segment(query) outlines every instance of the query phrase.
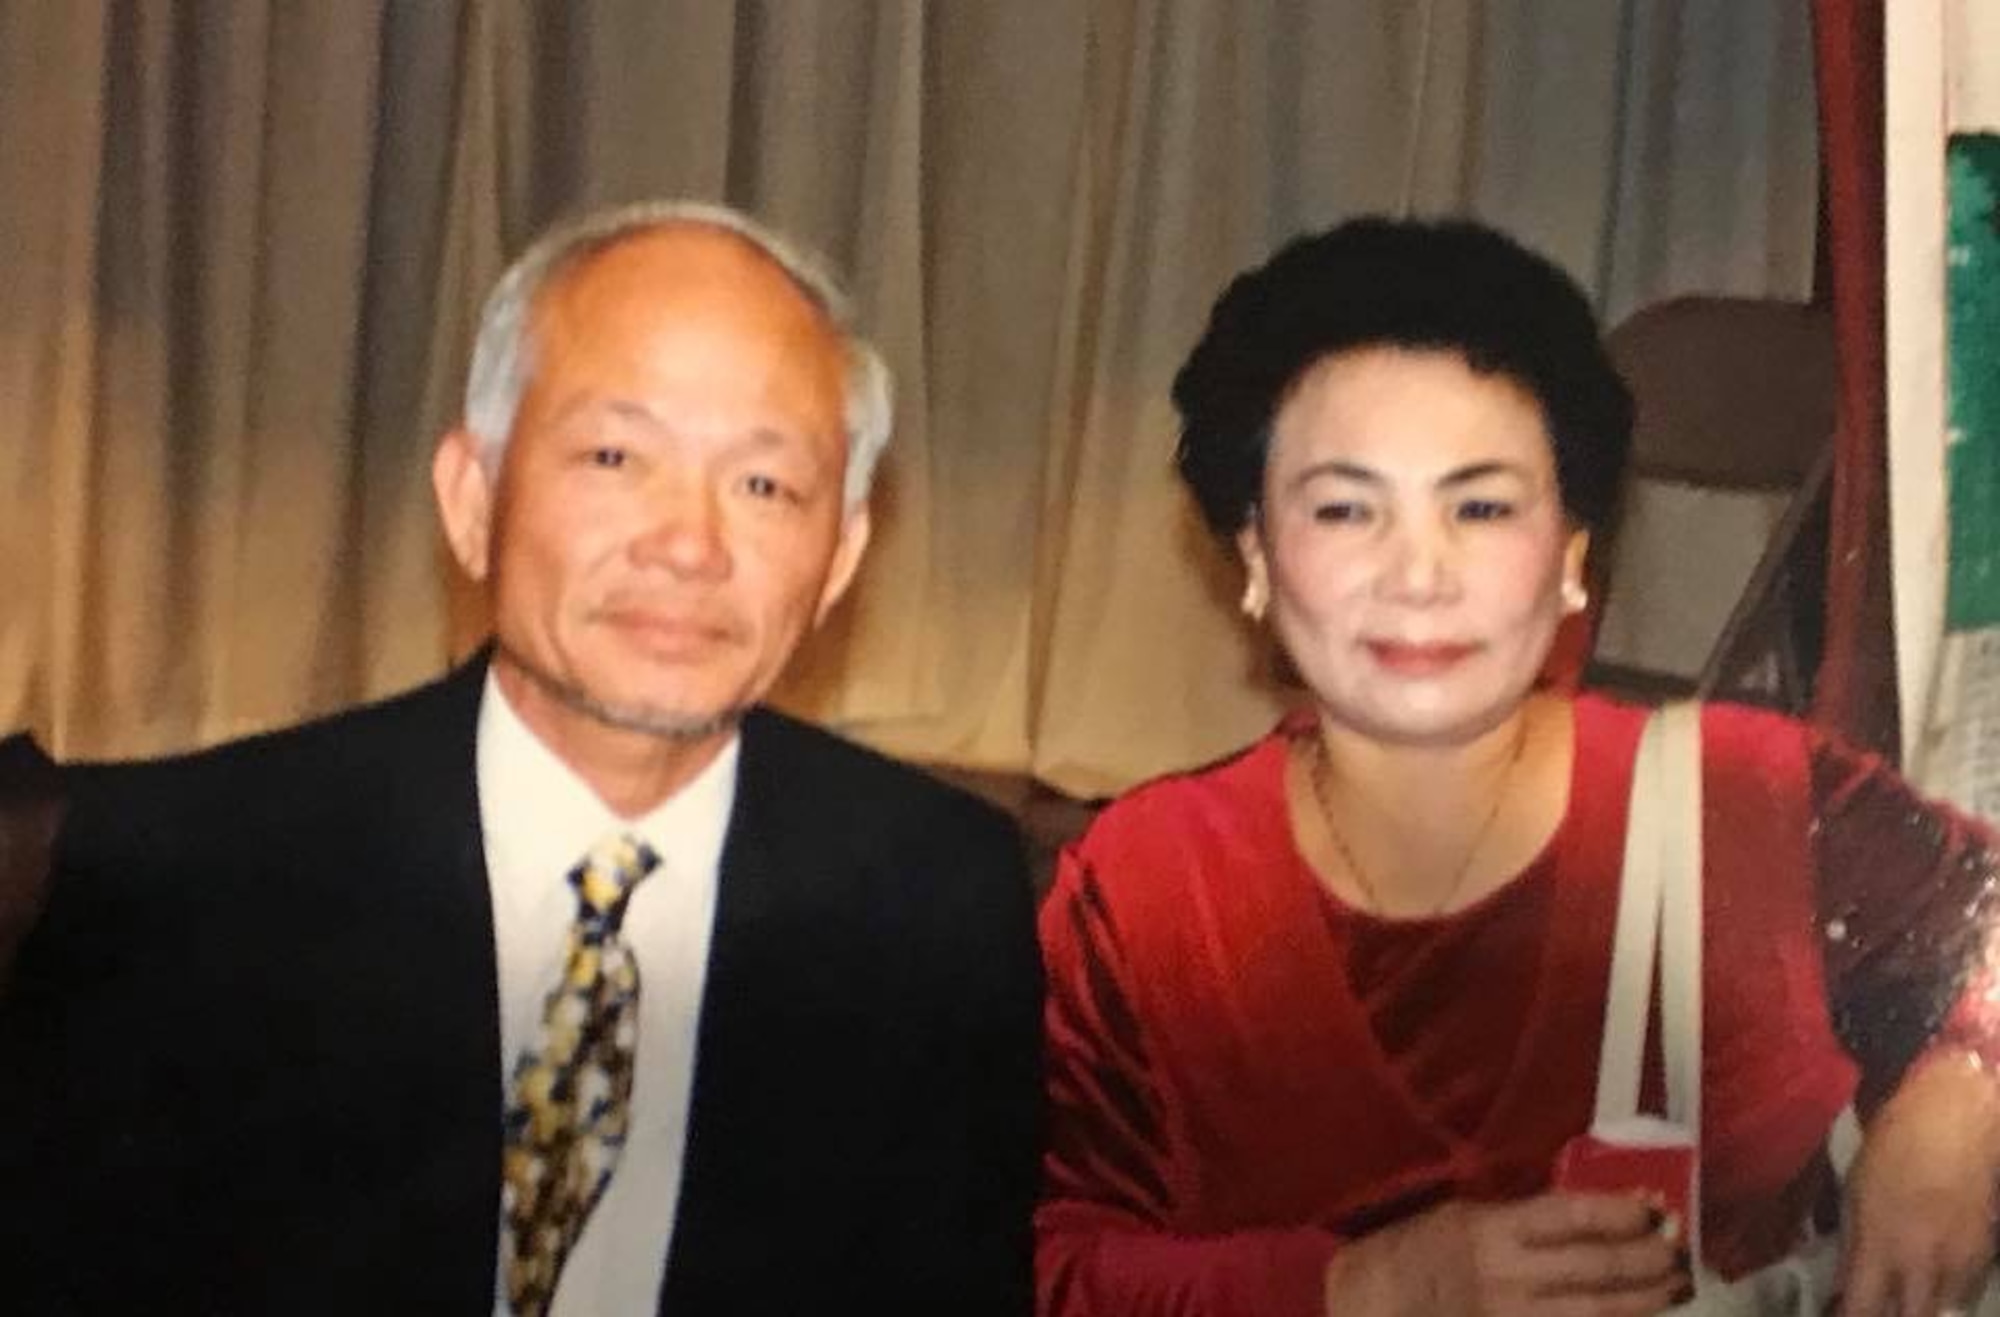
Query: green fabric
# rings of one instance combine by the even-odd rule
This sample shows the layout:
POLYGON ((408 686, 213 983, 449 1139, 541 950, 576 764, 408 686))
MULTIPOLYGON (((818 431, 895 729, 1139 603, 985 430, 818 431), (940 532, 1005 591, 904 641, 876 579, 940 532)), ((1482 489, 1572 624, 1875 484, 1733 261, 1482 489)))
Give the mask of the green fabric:
POLYGON ((2000 625, 2000 134, 1953 135, 1947 147, 1949 199, 1947 282, 1949 385, 1947 466, 1950 496, 1950 539, 1947 628, 1956 631, 2000 625))

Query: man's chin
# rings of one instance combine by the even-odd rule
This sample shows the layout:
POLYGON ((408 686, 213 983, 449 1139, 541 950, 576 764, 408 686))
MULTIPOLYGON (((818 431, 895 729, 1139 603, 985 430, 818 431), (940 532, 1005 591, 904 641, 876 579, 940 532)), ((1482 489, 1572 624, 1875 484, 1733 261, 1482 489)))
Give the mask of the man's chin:
POLYGON ((677 741, 702 741, 731 732, 739 725, 746 711, 740 707, 694 712, 639 703, 603 699, 578 691, 576 699, 568 701, 573 709, 611 728, 677 741))
POLYGON ((614 693, 592 688, 576 677, 551 673, 503 649, 496 657, 526 680, 542 697, 607 728, 676 741, 703 741, 734 731, 747 711, 745 706, 731 704, 697 710, 645 698, 643 694, 614 693))

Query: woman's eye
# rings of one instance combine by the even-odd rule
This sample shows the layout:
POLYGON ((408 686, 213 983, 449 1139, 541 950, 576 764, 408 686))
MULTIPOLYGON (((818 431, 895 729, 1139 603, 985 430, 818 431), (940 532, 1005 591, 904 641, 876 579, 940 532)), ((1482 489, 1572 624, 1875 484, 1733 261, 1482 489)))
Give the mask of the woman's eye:
POLYGON ((608 470, 616 470, 624 468, 630 462, 630 455, 627 450, 614 446, 595 446, 585 452, 584 457, 587 464, 596 468, 608 470))
POLYGON ((1366 504, 1349 501, 1336 501, 1316 505, 1313 510, 1313 519, 1317 522, 1331 524, 1357 524, 1367 522, 1372 514, 1366 504))
POLYGON ((1486 522, 1505 520, 1514 516, 1514 505, 1508 501, 1495 499, 1472 499, 1458 504, 1458 517, 1461 521, 1486 522))
POLYGON ((743 484, 744 491, 756 499, 777 499, 790 497, 790 491, 782 482, 766 474, 751 474, 744 477, 743 484))

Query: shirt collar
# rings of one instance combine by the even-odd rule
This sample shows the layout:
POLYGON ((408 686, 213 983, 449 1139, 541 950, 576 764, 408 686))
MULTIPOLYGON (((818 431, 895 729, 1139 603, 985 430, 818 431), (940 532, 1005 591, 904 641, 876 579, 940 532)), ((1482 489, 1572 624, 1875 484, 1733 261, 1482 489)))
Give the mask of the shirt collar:
POLYGON ((685 786, 638 819, 622 819, 520 719, 490 669, 486 675, 477 728, 476 771, 488 859, 504 874, 547 875, 558 882, 596 842, 614 831, 632 833, 650 844, 663 858, 664 868, 684 872, 713 871, 719 864, 735 794, 741 737, 732 735, 721 751, 685 786))

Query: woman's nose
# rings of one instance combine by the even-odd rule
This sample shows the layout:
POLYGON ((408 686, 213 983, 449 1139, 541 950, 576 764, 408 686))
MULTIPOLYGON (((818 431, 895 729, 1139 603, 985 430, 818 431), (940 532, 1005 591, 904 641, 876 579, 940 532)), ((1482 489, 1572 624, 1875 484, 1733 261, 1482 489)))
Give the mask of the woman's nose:
POLYGON ((1382 578, 1382 586, 1387 596, 1402 602, 1425 604, 1454 597, 1457 587, 1456 548, 1447 527, 1405 525, 1392 530, 1387 563, 1382 578))

